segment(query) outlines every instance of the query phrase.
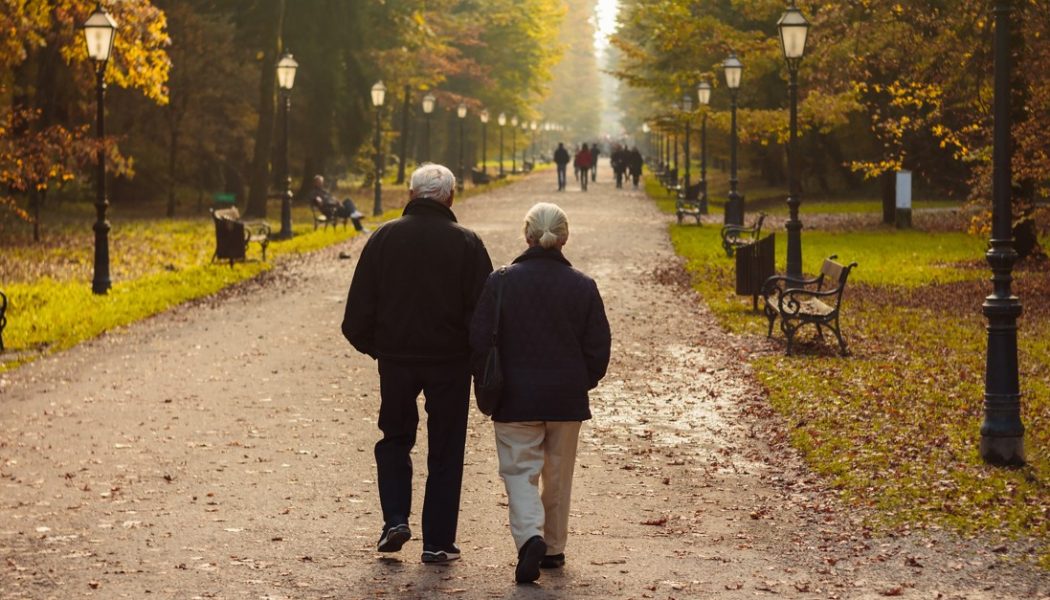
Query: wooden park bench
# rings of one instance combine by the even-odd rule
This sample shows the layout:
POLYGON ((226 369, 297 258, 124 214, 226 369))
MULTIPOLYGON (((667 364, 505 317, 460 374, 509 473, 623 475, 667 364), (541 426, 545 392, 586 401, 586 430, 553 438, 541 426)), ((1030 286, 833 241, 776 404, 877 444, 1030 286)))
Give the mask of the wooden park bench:
POLYGON ((701 222, 701 190, 702 184, 699 183, 688 186, 685 190, 679 192, 676 198, 676 215, 678 224, 682 224, 684 217, 687 216, 694 217, 698 226, 701 222))
POLYGON ((254 242, 259 244, 262 252, 262 260, 266 261, 266 251, 271 233, 270 225, 262 221, 242 221, 236 207, 223 209, 211 209, 216 232, 216 249, 211 261, 220 260, 229 260, 231 268, 235 260, 245 260, 247 249, 250 243, 254 242))
POLYGON ((492 179, 490 175, 485 171, 473 168, 471 170, 471 177, 473 185, 482 185, 491 183, 492 179))
POLYGON ((722 245, 728 257, 732 257, 735 249, 754 242, 759 239, 765 216, 765 214, 761 212, 750 227, 741 225, 724 225, 721 231, 722 245))
POLYGON ((4 352, 3 333, 7 323, 6 312, 8 305, 8 300, 6 295, 0 290, 0 352, 4 352))
POLYGON ((763 286, 764 311, 769 323, 767 337, 771 337, 776 318, 780 316, 780 327, 787 339, 787 355, 792 353, 794 335, 801 326, 808 323, 814 324, 819 335, 823 339, 823 327, 828 327, 834 332, 843 355, 847 355, 847 347, 841 334, 839 320, 843 292, 849 275, 857 263, 844 266, 834 261, 837 257, 833 255, 824 261, 819 276, 811 279, 794 279, 783 276, 774 276, 767 279, 763 286))

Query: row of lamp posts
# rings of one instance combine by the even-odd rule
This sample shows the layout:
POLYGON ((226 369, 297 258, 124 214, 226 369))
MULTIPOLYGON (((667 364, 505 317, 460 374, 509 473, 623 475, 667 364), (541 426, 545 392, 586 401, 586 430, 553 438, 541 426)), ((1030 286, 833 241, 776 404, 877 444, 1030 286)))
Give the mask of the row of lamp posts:
MULTIPOLYGON (((1013 265, 1017 259, 1012 230, 1011 207, 1011 185, 1010 90, 1012 9, 1009 0, 997 0, 994 5, 995 32, 994 51, 993 226, 987 260, 992 270, 994 289, 983 304, 983 313, 988 318, 984 417, 981 429, 980 454, 986 463, 1005 466, 1024 465, 1024 429, 1021 413, 1017 342, 1017 319, 1022 311, 1021 301, 1011 291, 1013 265)), ((783 55, 788 68, 789 110, 788 175, 789 179, 786 276, 797 281, 802 279, 801 224, 799 217, 801 198, 798 153, 798 70, 805 52, 809 24, 793 1, 777 23, 783 55)), ((730 191, 725 213, 725 224, 742 224, 744 214, 743 197, 738 193, 737 162, 737 95, 744 65, 732 54, 722 63, 731 100, 730 173, 730 191)), ((702 127, 701 185, 706 189, 706 111, 702 127)), ((710 85, 703 81, 697 88, 700 104, 707 105, 710 98, 710 85)), ((685 184, 689 186, 689 124, 687 120, 685 145, 686 159, 685 184)), ((692 110, 688 97, 682 107, 687 113, 692 110)))

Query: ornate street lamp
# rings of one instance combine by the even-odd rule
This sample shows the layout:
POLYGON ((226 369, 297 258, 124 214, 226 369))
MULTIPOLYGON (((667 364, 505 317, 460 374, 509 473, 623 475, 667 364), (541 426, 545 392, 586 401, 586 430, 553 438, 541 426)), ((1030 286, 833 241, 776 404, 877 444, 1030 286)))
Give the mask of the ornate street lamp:
POLYGON ((993 223, 990 247, 985 256, 992 270, 994 290, 984 301, 983 312, 988 319, 988 341, 986 363, 984 418, 981 428, 980 454, 986 463, 1007 466, 1024 465, 1024 427, 1020 417, 1020 394, 1017 351, 1017 319, 1022 311, 1021 301, 1011 291, 1013 265, 1017 259, 1012 230, 1011 205, 1011 108, 1010 104, 1011 46, 1011 1, 997 0, 993 11, 995 16, 994 75, 993 192, 993 223))
POLYGON ((783 54, 787 64, 789 73, 790 116, 790 133, 788 149, 788 164, 789 194, 787 200, 789 208, 789 218, 786 224, 787 236, 787 259, 786 276, 796 280, 802 280, 801 223, 799 219, 799 212, 801 189, 799 173, 797 137, 798 70, 805 51, 808 30, 810 25, 793 2, 777 23, 783 54))
POLYGON ((106 167, 104 147, 105 125, 105 73, 109 58, 112 52, 117 24, 99 3, 93 13, 85 22, 82 27, 89 57, 95 61, 96 83, 97 123, 96 132, 99 143, 97 154, 96 191, 96 221, 93 227, 95 235, 94 260, 94 271, 92 289, 94 294, 106 294, 111 287, 109 267, 109 255, 108 234, 111 228, 107 218, 108 201, 106 189, 106 167))
POLYGON ((382 212, 382 200, 381 181, 383 170, 383 159, 381 151, 381 111, 385 98, 386 88, 382 81, 378 81, 371 89, 371 98, 375 109, 375 127, 373 143, 374 143, 375 171, 373 216, 379 216, 382 212))
POLYGON ((727 86, 730 90, 731 102, 731 135, 730 190, 724 216, 724 224, 742 225, 744 217, 744 198, 738 193, 737 164, 738 141, 737 132, 737 95, 741 80, 743 65, 733 52, 723 63, 723 67, 727 86))
POLYGON ((280 155, 281 159, 281 173, 279 179, 284 185, 284 190, 282 194, 281 217, 281 228, 278 234, 278 239, 288 239, 292 238, 291 211, 292 196, 289 163, 289 117, 291 102, 291 93, 298 64, 291 54, 286 52, 278 62, 276 67, 278 86, 280 90, 282 110, 282 138, 280 155))
POLYGON ((457 184, 458 191, 462 192, 464 188, 464 176, 465 172, 464 155, 464 123, 468 110, 466 105, 461 102, 457 108, 457 116, 459 119, 459 136, 460 140, 459 149, 459 176, 457 184))
POLYGON ((500 145, 499 154, 499 175, 501 178, 505 176, 504 169, 504 136, 503 138, 504 127, 507 121, 505 113, 501 112, 498 116, 499 134, 500 145))
POLYGON ((423 97, 422 106, 425 117, 425 126, 424 161, 430 161, 430 145, 431 115, 435 107, 436 99, 432 93, 428 93, 423 97))
POLYGON ((699 83, 697 87, 697 93, 698 101, 702 109, 701 134, 701 165, 700 198, 700 214, 708 214, 708 206, 706 172, 706 132, 707 108, 710 102, 712 87, 706 80, 699 83))
POLYGON ((487 175, 487 124, 489 120, 489 113, 486 108, 479 113, 479 118, 482 124, 482 173, 487 175))
POLYGON ((516 165, 516 133, 519 121, 517 116, 512 116, 510 121, 512 128, 512 149, 511 153, 512 159, 512 167, 511 174, 517 174, 518 172, 516 165))
POLYGON ((684 182, 684 190, 687 195, 691 182, 691 169, 690 165, 691 161, 690 141, 691 135, 691 114, 693 107, 692 99, 691 95, 685 95, 682 100, 681 107, 685 117, 684 159, 685 163, 684 182))

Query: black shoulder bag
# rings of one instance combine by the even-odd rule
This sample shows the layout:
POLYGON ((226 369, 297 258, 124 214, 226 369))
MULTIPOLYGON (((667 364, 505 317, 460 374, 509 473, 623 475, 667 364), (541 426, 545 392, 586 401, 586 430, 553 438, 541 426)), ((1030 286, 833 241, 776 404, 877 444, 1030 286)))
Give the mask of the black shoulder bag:
POLYGON ((495 319, 490 344, 480 368, 480 372, 475 376, 474 384, 475 394, 478 409, 486 416, 491 416, 497 409, 500 401, 503 385, 503 376, 499 353, 499 328, 502 296, 506 267, 502 267, 499 271, 496 281, 495 319))

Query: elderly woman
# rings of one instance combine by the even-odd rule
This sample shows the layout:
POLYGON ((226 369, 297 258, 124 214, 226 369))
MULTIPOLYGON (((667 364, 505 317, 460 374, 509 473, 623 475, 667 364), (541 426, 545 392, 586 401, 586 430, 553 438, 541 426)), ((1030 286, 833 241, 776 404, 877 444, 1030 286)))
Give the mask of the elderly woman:
POLYGON ((517 583, 536 581, 542 568, 557 568, 564 565, 572 478, 581 423, 591 417, 588 394, 605 374, 610 356, 610 331, 602 300, 594 280, 572 267, 561 251, 569 236, 567 216, 556 204, 538 203, 525 216, 524 235, 528 248, 507 267, 490 275, 473 316, 470 335, 472 349, 477 355, 487 351, 496 320, 496 285, 503 285, 499 321, 499 342, 504 378, 503 396, 493 415, 500 473, 508 493, 511 532, 518 550, 517 583), (542 495, 538 485, 542 479, 542 495))

